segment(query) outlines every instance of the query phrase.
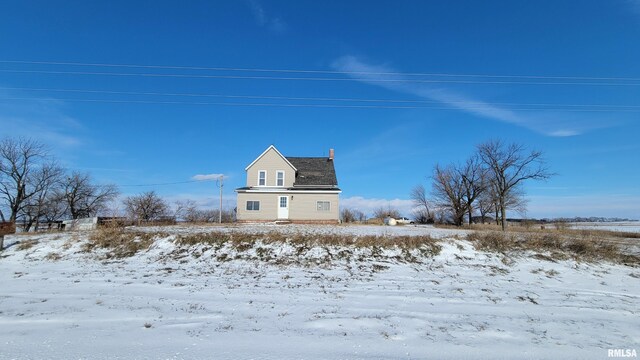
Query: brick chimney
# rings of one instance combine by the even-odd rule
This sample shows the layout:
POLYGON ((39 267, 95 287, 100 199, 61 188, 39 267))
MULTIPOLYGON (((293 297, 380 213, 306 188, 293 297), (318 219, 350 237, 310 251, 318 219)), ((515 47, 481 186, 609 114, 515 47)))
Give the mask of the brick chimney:
POLYGON ((332 161, 334 160, 334 150, 332 147, 329 151, 329 160, 332 161))

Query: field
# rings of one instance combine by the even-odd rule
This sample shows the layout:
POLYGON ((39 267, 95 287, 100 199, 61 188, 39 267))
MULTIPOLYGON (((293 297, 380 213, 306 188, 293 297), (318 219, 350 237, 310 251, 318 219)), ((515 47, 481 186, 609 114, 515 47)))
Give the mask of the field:
MULTIPOLYGON (((640 349, 640 269, 636 257, 626 256, 627 247, 602 258, 592 252, 604 249, 541 244, 539 248, 521 245, 500 249, 490 246, 497 234, 418 226, 331 226, 285 225, 209 226, 203 225, 112 229, 90 232, 6 236, 7 250, 1 253, 0 336, 2 347, 0 358, 96 358, 335 359, 477 359, 505 359, 606 358, 608 349, 640 349)), ((633 237, 624 239, 632 249, 639 240, 633 237)))
POLYGON ((613 231, 636 232, 640 232, 640 222, 636 221, 631 222, 617 222, 585 223, 570 223, 571 228, 580 229, 587 229, 606 230, 613 231))

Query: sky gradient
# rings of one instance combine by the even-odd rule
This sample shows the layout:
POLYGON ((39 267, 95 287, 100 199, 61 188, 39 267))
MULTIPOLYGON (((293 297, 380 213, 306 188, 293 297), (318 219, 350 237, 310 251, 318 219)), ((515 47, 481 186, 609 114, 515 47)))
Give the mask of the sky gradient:
POLYGON ((224 205, 235 207, 235 188, 245 185, 244 168, 272 143, 286 156, 324 156, 334 147, 342 204, 367 211, 380 206, 395 206, 410 216, 410 189, 420 183, 430 189, 429 176, 436 163, 463 162, 482 141, 501 139, 543 151, 555 178, 526 185, 529 217, 600 216, 640 219, 640 65, 640 1, 360 1, 338 2, 256 0, 252 1, 121 1, 95 2, 5 1, 0 4, 0 126, 1 136, 29 136, 47 143, 66 168, 90 172, 97 181, 118 184, 123 196, 154 190, 169 200, 194 199, 204 206, 217 206, 217 183, 210 181, 194 182, 211 174, 226 174, 224 205))

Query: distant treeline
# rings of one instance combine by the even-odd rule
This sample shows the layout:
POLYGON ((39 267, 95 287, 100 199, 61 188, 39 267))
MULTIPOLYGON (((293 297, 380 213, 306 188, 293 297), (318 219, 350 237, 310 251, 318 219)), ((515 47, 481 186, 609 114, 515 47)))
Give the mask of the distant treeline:
POLYGON ((574 217, 570 218, 564 217, 557 218, 544 218, 540 219, 530 218, 507 218, 507 222, 516 223, 522 223, 526 222, 531 223, 538 223, 542 224, 547 223, 565 223, 588 222, 608 223, 611 222, 627 222, 640 221, 640 220, 634 219, 621 218, 613 217, 609 218, 605 217, 574 217))
POLYGON ((636 219, 619 218, 615 217, 578 217, 566 218, 562 217, 560 218, 554 218, 550 219, 546 218, 541 219, 538 221, 545 222, 603 222, 617 222, 636 221, 640 221, 636 219))

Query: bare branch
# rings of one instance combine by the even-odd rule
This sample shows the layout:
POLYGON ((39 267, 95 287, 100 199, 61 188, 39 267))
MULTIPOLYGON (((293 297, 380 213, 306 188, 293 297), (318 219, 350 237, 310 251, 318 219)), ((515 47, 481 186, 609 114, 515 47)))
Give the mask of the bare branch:
POLYGON ((432 218, 429 201, 427 198, 427 194, 424 186, 420 184, 414 187, 411 192, 410 196, 413 201, 415 206, 420 208, 422 213, 422 210, 426 216, 427 220, 432 218))
POLYGON ((507 208, 522 210, 525 203, 519 195, 523 192, 519 185, 528 180, 546 180, 555 174, 550 172, 540 151, 532 151, 528 153, 523 145, 515 144, 504 145, 499 139, 478 145, 478 154, 490 173, 492 190, 495 196, 496 216, 499 211, 503 230, 506 230, 506 212, 507 208))
POLYGON ((459 169, 452 165, 442 168, 437 164, 434 169, 433 180, 433 188, 432 192, 437 206, 447 210, 450 214, 455 225, 462 226, 464 215, 468 209, 464 199, 465 195, 465 189, 459 169))
POLYGON ((93 183, 91 178, 88 173, 73 172, 66 180, 64 185, 63 196, 67 204, 70 213, 73 219, 95 216, 101 211, 105 209, 107 204, 111 201, 116 198, 118 194, 118 190, 116 186, 111 184, 99 185, 93 183))
POLYGON ((139 195, 127 197, 124 201, 125 209, 132 220, 148 222, 147 221, 159 220, 167 215, 168 209, 167 203, 153 191, 151 191, 139 195))
POLYGON ((52 169, 58 165, 47 163, 49 157, 47 148, 41 143, 31 139, 21 138, 16 139, 6 138, 0 142, 0 196, 4 203, 10 211, 9 222, 15 222, 18 215, 24 209, 26 201, 42 192, 48 184, 51 177, 56 177, 57 173, 52 169))

